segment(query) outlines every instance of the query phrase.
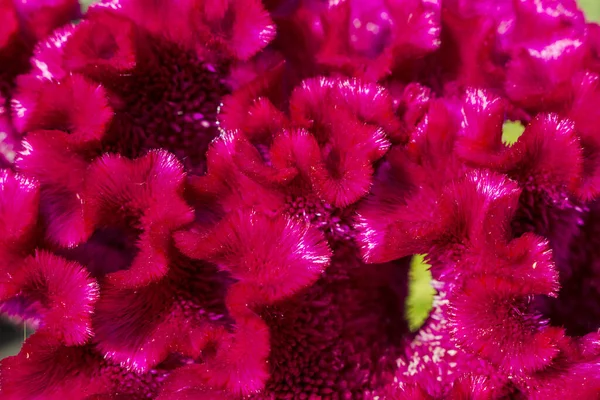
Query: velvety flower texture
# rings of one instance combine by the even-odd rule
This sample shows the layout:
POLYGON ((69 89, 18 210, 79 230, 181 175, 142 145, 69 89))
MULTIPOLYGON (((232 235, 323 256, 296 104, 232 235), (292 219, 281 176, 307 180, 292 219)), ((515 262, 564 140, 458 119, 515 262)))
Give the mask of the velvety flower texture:
POLYGON ((585 21, 574 0, 176 0, 107 0, 93 6, 77 24, 77 5, 66 1, 0 2, 1 148, 4 168, 0 173, 0 311, 38 325, 19 353, 0 362, 0 398, 17 400, 108 399, 525 399, 600 398, 600 109, 600 27, 585 21), (426 253, 436 293, 430 315, 416 332, 410 332, 405 311, 411 257, 426 253), (515 144, 503 142, 503 124, 514 120, 526 128, 515 144))
POLYGON ((14 161, 16 153, 19 149, 20 136, 13 127, 11 122, 10 103, 15 84, 15 77, 26 72, 30 69, 30 58, 37 42, 44 39, 56 28, 67 23, 73 19, 80 17, 80 6, 77 0, 45 0, 33 1, 1 0, 0 5, 0 145, 0 166, 4 168, 14 161))

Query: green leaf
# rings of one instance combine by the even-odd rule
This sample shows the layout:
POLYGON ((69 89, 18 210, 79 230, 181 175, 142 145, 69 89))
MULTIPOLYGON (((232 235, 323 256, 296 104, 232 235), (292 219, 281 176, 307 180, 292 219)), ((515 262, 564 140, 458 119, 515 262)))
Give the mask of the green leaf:
POLYGON ((506 121, 503 125, 502 141, 506 144, 510 145, 514 144, 523 133, 525 128, 520 122, 516 121, 506 121))
POLYGON ((429 268, 430 266, 424 261, 425 255, 414 255, 411 261, 409 276, 409 290, 405 305, 407 318, 410 330, 413 332, 419 329, 423 324, 429 315, 433 305, 433 298, 436 293, 435 289, 431 286, 432 277, 429 268))
POLYGON ((579 5, 584 12, 588 21, 600 22, 600 1, 596 0, 578 0, 579 5))

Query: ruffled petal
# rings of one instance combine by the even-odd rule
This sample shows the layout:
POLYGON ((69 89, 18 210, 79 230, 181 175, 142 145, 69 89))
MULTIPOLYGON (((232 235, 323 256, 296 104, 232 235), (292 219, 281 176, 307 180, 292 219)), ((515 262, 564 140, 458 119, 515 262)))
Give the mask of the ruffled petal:
POLYGON ((7 253, 12 252, 23 255, 28 253, 31 249, 32 241, 35 237, 39 203, 39 185, 35 180, 26 178, 22 175, 16 174, 9 170, 2 170, 0 173, 0 221, 3 258, 7 258, 7 253))
MULTIPOLYGON (((264 321, 249 311, 243 313, 247 315, 237 315, 235 331, 231 334, 225 335, 218 340, 215 346, 215 355, 207 357, 205 363, 195 367, 197 385, 212 389, 220 389, 234 396, 243 396, 258 393, 262 390, 269 376, 267 358, 270 349, 269 344, 269 331, 264 321)), ((233 288, 231 293, 237 291, 233 288)), ((246 297, 245 293, 242 297, 246 297)))
POLYGON ((91 326, 91 318, 94 308, 94 304, 98 296, 98 285, 80 265, 66 260, 45 251, 38 251, 34 256, 27 259, 23 262, 15 278, 15 283, 20 289, 18 296, 28 303, 33 304, 37 311, 37 316, 40 320, 40 329, 68 345, 84 344, 92 335, 91 326))
POLYGON ((8 170, 1 170, 0 175, 0 251, 1 258, 0 265, 1 276, 0 281, 0 298, 4 300, 18 292, 18 287, 13 281, 15 273, 21 268, 20 261, 33 251, 39 234, 38 230, 39 194, 39 184, 33 180, 14 173, 8 170))
POLYGON ((324 39, 318 53, 318 59, 320 63, 334 70, 338 70, 351 75, 376 80, 388 75, 403 62, 420 57, 438 48, 440 31, 440 4, 436 1, 411 1, 407 2, 377 1, 366 4, 359 1, 350 0, 332 4, 322 16, 324 39))
POLYGON ((39 40, 43 39, 56 28, 80 17, 81 15, 79 2, 76 0, 42 0, 34 2, 14 2, 22 24, 39 40))
POLYGON ((500 175, 484 172, 469 173, 464 179, 450 183, 438 193, 424 190, 404 199, 400 206, 394 205, 392 211, 388 208, 382 214, 379 202, 368 202, 358 211, 360 216, 356 226, 360 233, 360 243, 364 259, 369 262, 381 262, 419 253, 427 253, 436 248, 441 251, 454 245, 464 248, 503 244, 510 234, 510 221, 515 212, 520 191, 516 184, 500 175))
POLYGON ((573 102, 568 111, 568 117, 574 121, 577 133, 580 139, 580 144, 583 148, 582 161, 582 184, 577 193, 584 199, 587 200, 594 198, 600 191, 600 131, 596 123, 598 111, 593 105, 600 96, 599 83, 600 77, 596 74, 586 73, 575 77, 574 92, 574 97, 573 102))
POLYGON ((2 386, 0 393, 6 399, 57 400, 65 399, 84 400, 139 400, 157 397, 165 379, 176 369, 185 364, 179 357, 172 357, 149 372, 140 374, 109 362, 102 357, 92 345, 76 346, 66 346, 54 338, 42 332, 38 332, 26 340, 20 353, 16 356, 4 359, 0 364, 0 382, 2 386))
POLYGON ((242 210, 230 214, 210 233, 196 233, 192 231, 177 233, 175 237, 177 245, 182 251, 192 257, 208 260, 217 263, 222 269, 230 272, 234 278, 254 288, 257 297, 264 298, 270 302, 289 295, 314 282, 328 265, 331 254, 322 234, 316 229, 282 216, 269 217, 252 210, 242 210))
POLYGON ((463 117, 456 150, 459 156, 470 161, 476 161, 480 164, 490 162, 490 157, 501 150, 502 140, 502 129, 505 111, 504 103, 501 98, 483 90, 471 89, 467 89, 463 101, 462 113, 463 117))
POLYGON ((122 74, 133 70, 137 64, 139 48, 140 35, 133 22, 115 13, 109 12, 96 12, 80 24, 66 43, 64 50, 63 61, 65 68, 102 80, 111 78, 118 79, 118 74, 122 74))
POLYGON ((67 77, 58 84, 28 75, 19 77, 19 85, 13 101, 14 122, 19 132, 27 132, 44 129, 53 130, 59 130, 70 133, 69 141, 74 144, 100 140, 112 118, 113 112, 108 105, 107 94, 101 86, 90 82, 80 75, 72 75, 67 77))
POLYGON ((83 214, 83 196, 86 178, 86 171, 95 154, 93 146, 73 144, 73 140, 69 134, 61 131, 38 131, 28 134, 23 143, 23 149, 16 163, 20 171, 38 180, 41 187, 41 204, 40 211, 46 226, 46 236, 52 242, 69 248, 85 241, 91 233, 90 229, 86 227, 83 214))
POLYGON ((123 288, 108 282, 103 284, 101 296, 97 304, 93 323, 99 350, 110 359, 136 371, 145 371, 161 362, 170 352, 178 352, 194 359, 198 357, 208 342, 214 340, 224 334, 223 325, 231 322, 224 303, 225 292, 231 280, 212 265, 188 259, 179 254, 172 254, 168 274, 160 280, 139 288, 123 288))
POLYGON ((193 220, 193 213, 182 197, 184 174, 182 166, 174 156, 164 151, 151 151, 145 156, 134 161, 115 155, 107 155, 97 160, 89 169, 85 196, 86 200, 84 213, 87 226, 95 229, 113 226, 130 229, 138 233, 137 252, 128 269, 115 272, 109 275, 110 282, 123 287, 132 287, 141 286, 161 278, 167 273, 169 261, 168 250, 170 242, 171 232, 193 220))
POLYGON ((558 345, 564 334, 562 329, 547 326, 547 321, 533 309, 533 296, 538 295, 555 296, 558 289, 558 276, 552 263, 548 259, 548 250, 542 249, 534 239, 526 245, 514 245, 518 250, 510 254, 516 257, 517 264, 513 264, 514 270, 503 276, 502 269, 492 269, 486 274, 470 276, 453 295, 450 301, 452 309, 451 319, 454 335, 461 345, 478 355, 498 365, 507 372, 520 377, 547 366, 559 352, 558 345), (527 245, 533 253, 524 260, 521 252, 527 245))
POLYGON ((551 196, 559 195, 566 190, 575 191, 581 180, 583 158, 582 149, 576 134, 575 127, 572 121, 563 119, 555 114, 543 114, 537 116, 527 127, 517 142, 510 148, 504 161, 509 176, 521 182, 529 189, 535 189, 547 192, 551 196))
POLYGON ((102 381, 94 378, 94 374, 100 363, 101 358, 94 354, 90 346, 64 346, 58 340, 47 334, 38 333, 26 340, 19 354, 3 360, 0 364, 0 381, 2 385, 0 393, 6 400, 41 399, 53 400, 72 399, 84 399, 89 395, 93 395, 101 391, 104 385, 102 381))
POLYGON ((234 54, 238 59, 246 60, 265 47, 275 36, 275 25, 259 0, 228 1, 218 0, 209 0, 204 3, 204 10, 211 10, 203 14, 214 40, 224 42, 226 48, 234 54), (224 10, 220 13, 216 11, 220 6, 224 10))
POLYGON ((553 106, 568 99, 570 93, 571 83, 570 78, 580 69, 586 55, 586 47, 581 35, 570 33, 563 36, 546 39, 515 48, 512 52, 512 58, 507 67, 507 76, 505 85, 506 93, 510 99, 525 108, 541 110, 549 110, 553 106))

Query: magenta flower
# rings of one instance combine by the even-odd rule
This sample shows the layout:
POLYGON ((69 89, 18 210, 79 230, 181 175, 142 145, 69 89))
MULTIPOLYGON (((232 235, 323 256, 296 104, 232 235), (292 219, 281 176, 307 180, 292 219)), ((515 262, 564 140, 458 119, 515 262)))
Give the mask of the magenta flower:
POLYGON ((5 158, 0 178, 0 311, 37 325, 19 353, 0 362, 0 397, 14 400, 111 399, 520 399, 597 398, 600 393, 600 267, 596 258, 600 185, 600 27, 585 21, 573 0, 468 1, 165 0, 107 0, 92 6, 77 25, 78 5, 67 1, 0 3, 0 77, 4 107, 0 108, 0 150, 5 158), (409 270, 412 256, 426 254, 435 294, 430 314, 420 326, 410 328, 405 304, 412 291, 409 270), (514 145, 502 140, 506 121, 516 121, 526 128, 514 145))
POLYGON ((13 162, 19 147, 20 137, 11 124, 10 102, 14 88, 16 76, 27 72, 30 68, 30 58, 37 42, 44 39, 56 28, 67 23, 80 16, 80 6, 77 0, 51 0, 29 1, 1 0, 0 5, 0 57, 0 166, 7 167, 13 162))

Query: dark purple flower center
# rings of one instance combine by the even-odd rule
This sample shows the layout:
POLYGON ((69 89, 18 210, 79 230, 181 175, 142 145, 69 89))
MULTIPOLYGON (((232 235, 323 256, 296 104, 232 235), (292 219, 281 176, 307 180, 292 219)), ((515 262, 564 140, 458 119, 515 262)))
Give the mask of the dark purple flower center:
POLYGON ((404 311, 403 304, 406 293, 408 265, 406 260, 375 266, 376 271, 363 265, 348 247, 336 253, 332 264, 318 282, 292 298, 265 308, 261 314, 270 329, 272 347, 269 360, 271 367, 271 377, 267 384, 267 391, 282 399, 309 398, 316 396, 323 398, 360 399, 388 377, 385 372, 393 371, 399 354, 400 345, 408 330, 403 317, 404 311))
POLYGON ((128 268, 139 251, 135 244, 139 233, 134 230, 115 227, 99 228, 95 231, 87 242, 75 248, 62 250, 61 254, 67 258, 78 262, 86 266, 91 275, 95 277, 101 277, 109 273, 120 271, 128 268))
POLYGON ((336 207, 320 199, 316 195, 289 194, 286 198, 286 207, 285 212, 289 215, 305 220, 323 231, 328 239, 331 245, 338 243, 350 243, 354 239, 355 231, 351 222, 352 211, 348 209, 344 209, 336 207))
POLYGON ((218 134, 217 114, 221 103, 221 99, 228 91, 224 78, 224 67, 198 60, 198 56, 175 45, 157 40, 151 43, 152 60, 137 67, 131 75, 124 77, 116 84, 108 85, 112 95, 112 105, 116 112, 112 125, 108 133, 107 150, 115 151, 132 158, 138 157, 150 149, 163 148, 176 155, 189 172, 203 173, 205 169, 205 153, 209 144, 218 134))

